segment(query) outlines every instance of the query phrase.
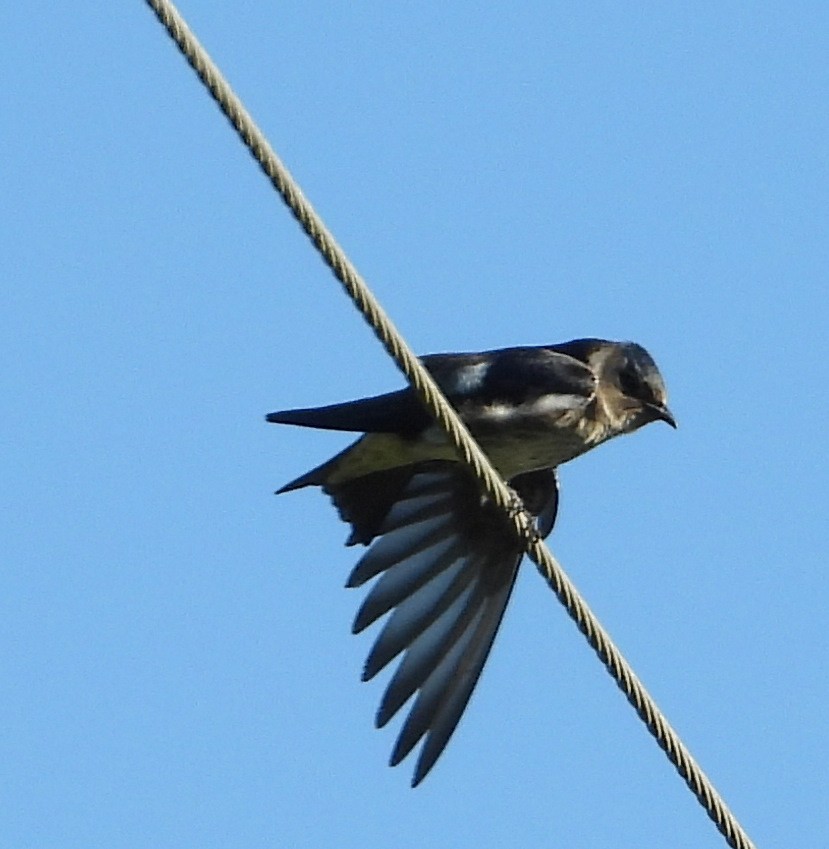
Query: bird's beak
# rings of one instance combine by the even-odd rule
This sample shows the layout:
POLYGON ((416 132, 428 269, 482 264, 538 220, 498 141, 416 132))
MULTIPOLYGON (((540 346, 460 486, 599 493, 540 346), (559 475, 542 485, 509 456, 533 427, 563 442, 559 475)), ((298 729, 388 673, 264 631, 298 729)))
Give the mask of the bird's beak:
POLYGON ((665 422, 675 429, 677 428, 677 424, 673 415, 666 405, 648 404, 648 408, 655 420, 661 420, 665 422))

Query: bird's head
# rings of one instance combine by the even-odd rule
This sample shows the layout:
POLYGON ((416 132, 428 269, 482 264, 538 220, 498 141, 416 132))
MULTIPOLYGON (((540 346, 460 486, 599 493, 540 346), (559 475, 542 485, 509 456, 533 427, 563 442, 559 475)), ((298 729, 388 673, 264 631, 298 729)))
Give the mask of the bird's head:
POLYGON ((617 345, 605 362, 604 378, 619 394, 615 399, 614 407, 620 412, 625 420, 624 430, 632 431, 650 422, 660 420, 665 422, 673 428, 677 427, 675 419, 667 405, 667 393, 663 379, 653 359, 645 349, 636 343, 624 342, 617 345))

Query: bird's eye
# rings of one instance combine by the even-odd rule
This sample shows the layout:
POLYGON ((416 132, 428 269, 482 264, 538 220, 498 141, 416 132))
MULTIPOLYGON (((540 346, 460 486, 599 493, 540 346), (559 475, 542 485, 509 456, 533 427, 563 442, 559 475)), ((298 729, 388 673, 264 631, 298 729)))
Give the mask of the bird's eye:
POLYGON ((619 381, 620 387, 626 396, 637 398, 641 394, 642 386, 642 381, 639 374, 631 364, 627 364, 619 373, 619 381))

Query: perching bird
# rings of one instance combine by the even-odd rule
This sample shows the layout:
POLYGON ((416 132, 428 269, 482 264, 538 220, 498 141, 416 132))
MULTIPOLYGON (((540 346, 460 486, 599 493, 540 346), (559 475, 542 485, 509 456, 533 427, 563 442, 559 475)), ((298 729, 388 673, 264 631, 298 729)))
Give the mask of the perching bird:
MULTIPOLYGON (((468 702, 490 650, 512 590, 523 551, 504 515, 483 495, 467 467, 460 462, 439 428, 411 389, 331 406, 270 413, 268 422, 364 433, 348 449, 279 489, 279 493, 315 485, 328 494, 351 529, 346 545, 372 545, 353 569, 346 586, 357 587, 380 575, 359 609, 353 627, 355 634, 390 612, 366 662, 362 680, 370 679, 402 652, 403 656, 381 700, 375 723, 381 728, 417 692, 393 751, 390 765, 396 765, 424 738, 411 785, 420 783, 445 748, 468 702)), ((543 538, 551 532, 558 507, 557 467, 611 438, 659 419, 677 427, 666 403, 666 388, 652 357, 637 343, 582 339, 552 346, 520 347, 477 353, 437 354, 421 360, 493 463, 535 519, 536 529, 543 538)))

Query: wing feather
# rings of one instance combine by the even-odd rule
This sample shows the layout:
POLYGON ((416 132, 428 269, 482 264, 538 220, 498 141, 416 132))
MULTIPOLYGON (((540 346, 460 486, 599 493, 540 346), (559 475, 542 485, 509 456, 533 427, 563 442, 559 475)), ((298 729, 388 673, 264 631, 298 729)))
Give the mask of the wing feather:
MULTIPOLYGON (((354 631, 361 630, 384 615, 389 614, 367 659, 363 677, 368 680, 399 655, 403 655, 382 697, 376 724, 383 727, 414 695, 414 701, 400 733, 390 761, 395 765, 423 741, 413 781, 417 785, 431 769, 451 737, 475 688, 499 627, 513 587, 522 552, 500 512, 480 496, 476 482, 460 463, 436 461, 408 468, 408 479, 385 491, 398 492, 392 504, 362 506, 371 516, 383 516, 375 525, 374 542, 352 572, 348 585, 356 586, 377 578, 355 618, 354 631)), ((555 471, 548 469, 518 475, 511 483, 537 520, 538 532, 545 536, 554 525, 558 494, 555 471)), ((330 492, 341 513, 353 512, 353 505, 340 503, 347 486, 330 492)))

